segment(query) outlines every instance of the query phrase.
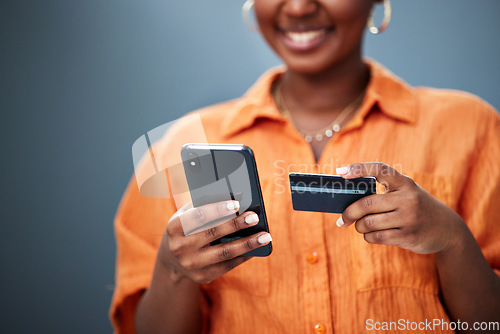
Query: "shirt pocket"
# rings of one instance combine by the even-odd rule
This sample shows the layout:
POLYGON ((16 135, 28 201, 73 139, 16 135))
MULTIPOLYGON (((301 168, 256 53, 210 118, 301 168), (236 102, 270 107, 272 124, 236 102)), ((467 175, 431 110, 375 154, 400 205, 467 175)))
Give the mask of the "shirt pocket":
MULTIPOLYGON (((210 284, 212 288, 224 290, 234 290, 251 295, 261 297, 265 297, 269 295, 270 291, 270 267, 269 258, 272 254, 267 257, 254 257, 228 272, 210 284)), ((270 207, 267 205, 271 203, 265 199, 270 198, 272 184, 266 180, 260 180, 262 192, 264 197, 264 205, 269 226, 270 207)))
MULTIPOLYGON (((350 234, 351 253, 353 261, 353 273, 357 291, 363 291, 391 287, 405 287, 435 294, 439 292, 439 283, 433 254, 422 255, 394 246, 368 244, 362 235, 352 228, 350 234)), ((435 175, 418 173, 408 173, 407 175, 433 196, 454 209, 454 203, 451 179, 435 175)))

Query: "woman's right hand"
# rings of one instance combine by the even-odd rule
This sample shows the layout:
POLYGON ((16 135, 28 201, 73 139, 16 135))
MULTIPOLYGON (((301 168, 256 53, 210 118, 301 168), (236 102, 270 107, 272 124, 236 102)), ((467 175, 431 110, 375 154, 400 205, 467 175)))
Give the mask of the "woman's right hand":
POLYGON ((214 245, 209 243, 239 230, 258 224, 258 215, 249 211, 234 217, 227 217, 236 213, 240 204, 236 201, 223 201, 194 208, 191 202, 180 209, 172 216, 167 225, 158 253, 159 261, 171 274, 171 278, 176 281, 186 276, 197 283, 204 283, 209 282, 219 277, 252 257, 241 256, 249 251, 267 244, 271 241, 270 233, 262 232, 230 242, 214 245), (191 231, 215 220, 226 216, 227 220, 201 232, 185 235, 185 231, 191 231))

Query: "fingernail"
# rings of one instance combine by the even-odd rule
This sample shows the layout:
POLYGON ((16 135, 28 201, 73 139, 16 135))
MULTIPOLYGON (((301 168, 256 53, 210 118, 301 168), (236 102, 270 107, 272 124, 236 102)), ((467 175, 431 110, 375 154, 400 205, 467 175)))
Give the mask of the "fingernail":
POLYGON ((339 175, 341 175, 349 173, 350 168, 349 166, 346 166, 342 167, 336 168, 336 173, 339 175))
POLYGON ((232 202, 228 202, 226 205, 227 210, 232 211, 239 209, 240 205, 238 201, 230 201, 232 202))
POLYGON ((260 236, 257 240, 260 244, 266 244, 272 241, 272 238, 270 234, 268 233, 265 234, 260 236))
POLYGON ((257 214, 253 213, 254 214, 251 214, 245 217, 245 223, 249 224, 253 224, 259 221, 259 218, 257 214))
POLYGON ((337 226, 340 227, 344 226, 344 222, 342 218, 343 217, 339 217, 339 218, 336 223, 337 226))

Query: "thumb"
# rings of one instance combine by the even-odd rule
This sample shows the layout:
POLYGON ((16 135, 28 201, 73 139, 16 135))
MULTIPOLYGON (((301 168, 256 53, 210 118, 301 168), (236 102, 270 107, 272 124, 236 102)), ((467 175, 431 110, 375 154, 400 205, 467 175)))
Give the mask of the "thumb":
POLYGON ((342 167, 336 169, 337 174, 344 178, 349 179, 361 177, 375 177, 379 183, 386 187, 386 191, 390 191, 398 188, 407 183, 408 177, 398 172, 397 170, 386 164, 378 162, 372 162, 368 163, 358 163, 342 167))

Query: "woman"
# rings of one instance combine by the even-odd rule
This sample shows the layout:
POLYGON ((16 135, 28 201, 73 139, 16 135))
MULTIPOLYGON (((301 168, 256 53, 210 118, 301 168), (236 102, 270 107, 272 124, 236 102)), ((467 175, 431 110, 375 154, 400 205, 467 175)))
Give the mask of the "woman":
MULTIPOLYGON (((256 155, 274 248, 273 254, 267 258, 247 258, 240 255, 271 241, 271 234, 261 233, 223 245, 211 246, 210 241, 257 223, 255 214, 248 212, 205 232, 184 236, 180 219, 199 224, 232 214, 238 210, 238 202, 224 202, 193 208, 188 204, 179 209, 171 199, 153 199, 142 197, 133 180, 124 196, 116 221, 118 243, 117 284, 111 312, 117 332, 162 333, 248 333, 307 333, 404 332, 441 333, 473 331, 475 322, 500 320, 500 236, 498 200, 500 193, 500 119, 492 108, 474 96, 459 92, 411 88, 380 65, 362 58, 362 36, 372 8, 378 0, 256 0, 254 7, 260 33, 287 66, 267 72, 241 99, 198 110, 209 142, 242 143, 251 147, 256 155), (346 178, 374 176, 386 189, 350 205, 341 215, 293 211, 286 181, 287 172, 337 173, 346 178)), ((190 129, 189 122, 173 129, 159 145, 164 151, 190 129)))

